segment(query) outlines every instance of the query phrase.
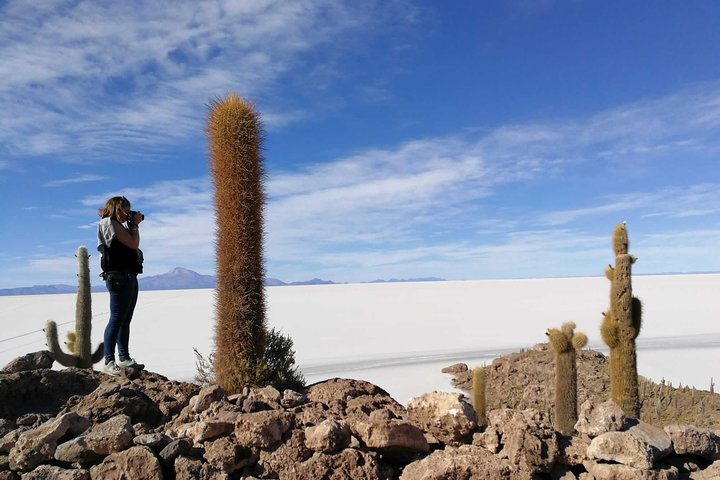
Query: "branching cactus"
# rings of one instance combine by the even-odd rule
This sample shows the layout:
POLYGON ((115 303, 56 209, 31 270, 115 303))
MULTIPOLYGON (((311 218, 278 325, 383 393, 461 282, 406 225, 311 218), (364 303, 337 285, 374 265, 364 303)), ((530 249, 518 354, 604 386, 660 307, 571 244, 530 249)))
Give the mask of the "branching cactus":
POLYGON ((65 353, 61 348, 58 341, 57 324, 53 321, 48 321, 45 328, 47 345, 58 363, 67 367, 90 368, 96 363, 103 359, 103 343, 99 345, 95 352, 91 352, 91 323, 92 317, 89 260, 89 255, 86 246, 80 246, 76 253, 78 264, 78 288, 76 304, 76 320, 75 331, 68 332, 66 345, 70 353, 65 353))
POLYGON ((477 418, 478 426, 487 425, 486 407, 486 366, 478 366, 473 369, 472 374, 472 402, 477 418))
POLYGON ((555 353, 556 366, 555 397, 555 416, 554 423, 557 430, 565 435, 572 435, 574 431, 574 426, 577 421, 577 379, 576 352, 581 349, 587 344, 588 338, 584 333, 574 331, 576 326, 574 322, 566 322, 558 329, 549 329, 545 332, 555 353))
POLYGON ((266 367, 262 361, 266 340, 266 311, 264 294, 263 235, 263 219, 264 197, 261 146, 263 135, 259 117, 252 105, 235 94, 230 94, 225 98, 214 101, 210 106, 207 129, 211 169, 215 190, 215 211, 217 226, 216 251, 217 274, 215 344, 214 364, 216 381, 227 392, 237 392, 247 385, 253 385, 262 379, 266 367))
POLYGON ((611 281, 609 310, 604 315, 600 330, 603 339, 610 349, 609 359, 612 400, 623 409, 625 415, 639 419, 640 411, 636 347, 635 340, 640 333, 642 318, 642 303, 632 295, 631 268, 637 258, 629 254, 629 243, 625 221, 615 227, 613 234, 613 248, 615 255, 615 266, 609 265, 605 272, 606 277, 611 281))

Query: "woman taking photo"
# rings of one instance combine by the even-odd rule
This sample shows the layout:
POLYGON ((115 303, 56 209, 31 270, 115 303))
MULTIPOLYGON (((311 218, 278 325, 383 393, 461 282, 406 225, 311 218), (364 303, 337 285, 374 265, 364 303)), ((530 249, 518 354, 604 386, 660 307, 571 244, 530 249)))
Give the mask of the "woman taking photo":
POLYGON ((117 376, 121 374, 121 368, 141 369, 143 366, 130 357, 129 348, 130 324, 138 298, 138 287, 137 274, 142 273, 143 256, 139 248, 140 242, 139 224, 145 219, 141 213, 132 211, 130 201, 121 195, 109 199, 99 212, 100 220, 98 228, 98 249, 101 254, 101 275, 105 281, 110 296, 110 317, 104 333, 104 350, 105 364, 102 370, 106 374, 117 376), (115 349, 117 345, 119 363, 115 363, 115 349))

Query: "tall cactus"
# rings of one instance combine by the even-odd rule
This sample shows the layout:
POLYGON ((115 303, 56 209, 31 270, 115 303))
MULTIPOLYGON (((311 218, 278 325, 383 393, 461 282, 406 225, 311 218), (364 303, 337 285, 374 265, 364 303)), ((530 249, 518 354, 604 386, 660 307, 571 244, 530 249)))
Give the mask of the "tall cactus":
POLYGON ((100 344, 94 353, 91 352, 91 323, 92 317, 89 260, 89 255, 86 246, 79 246, 76 255, 78 263, 78 289, 76 303, 76 323, 74 332, 68 332, 66 345, 71 354, 65 353, 59 345, 57 327, 56 323, 51 320, 47 322, 45 329, 47 345, 59 363, 67 367, 90 368, 96 363, 103 359, 103 343, 100 344))
POLYGON ((572 435, 577 421, 577 379, 576 352, 581 349, 587 344, 588 338, 584 333, 574 331, 576 326, 574 322, 566 322, 558 329, 547 329, 546 334, 555 353, 556 366, 555 377, 555 408, 554 423, 557 430, 565 435, 572 435))
POLYGON ((629 254, 629 243, 625 221, 614 228, 613 235, 613 248, 615 255, 615 266, 609 265, 604 274, 611 282, 609 310, 604 315, 600 330, 603 339, 610 349, 610 365, 611 397, 614 402, 621 407, 627 416, 639 419, 640 407, 635 340, 640 332, 642 320, 642 303, 632 295, 631 268, 637 258, 629 254))
POLYGON ((235 94, 230 94, 225 98, 214 101, 210 106, 207 129, 212 178, 215 186, 215 213, 217 224, 216 255, 217 271, 215 345, 214 367, 217 382, 228 392, 237 392, 247 385, 257 384, 263 374, 264 365, 262 361, 266 340, 263 251, 263 219, 264 197, 261 146, 263 133, 259 117, 252 105, 235 94))
POLYGON ((486 366, 478 366, 473 369, 472 374, 472 402, 477 418, 477 423, 481 426, 487 424, 486 405, 486 366))

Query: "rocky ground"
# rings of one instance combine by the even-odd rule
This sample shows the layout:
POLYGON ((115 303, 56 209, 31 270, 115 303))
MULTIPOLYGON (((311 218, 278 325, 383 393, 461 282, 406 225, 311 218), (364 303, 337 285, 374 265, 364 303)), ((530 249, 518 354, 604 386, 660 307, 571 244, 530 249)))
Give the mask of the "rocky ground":
MULTIPOLYGON (((548 344, 538 344, 532 349, 510 354, 495 360, 487 367, 487 409, 512 408, 516 409, 535 408, 545 412, 552 412, 554 406, 555 360, 548 344)), ((675 424, 691 424, 699 427, 720 428, 720 394, 679 386, 674 387, 666 382, 657 383, 640 377, 641 420, 660 426, 675 424)), ((577 362, 578 374, 578 405, 589 399, 600 402, 608 399, 610 390, 607 359, 601 352, 585 349, 578 352, 577 362)), ((471 371, 466 364, 456 364, 442 370, 453 375, 453 384, 468 393, 471 388, 471 371)), ((707 381, 710 389, 711 379, 707 381)))
MULTIPOLYGON (((549 416, 541 407, 495 408, 487 413, 487 422, 479 426, 474 410, 460 393, 434 392, 412 399, 405 408, 378 387, 362 380, 332 379, 308 387, 303 391, 279 391, 269 387, 228 395, 217 386, 206 387, 171 381, 153 372, 128 372, 127 378, 116 378, 81 369, 48 370, 41 354, 13 372, 0 373, 0 480, 60 479, 399 479, 403 480, 436 479, 585 479, 683 479, 704 480, 720 478, 720 436, 711 429, 674 425, 662 428, 624 416, 615 405, 600 398, 583 402, 576 435, 569 437, 556 433, 549 416)), ((509 375, 520 373, 519 365, 499 362, 497 368, 510 368, 509 375)), ((515 394, 518 399, 531 397, 527 384, 515 394)))

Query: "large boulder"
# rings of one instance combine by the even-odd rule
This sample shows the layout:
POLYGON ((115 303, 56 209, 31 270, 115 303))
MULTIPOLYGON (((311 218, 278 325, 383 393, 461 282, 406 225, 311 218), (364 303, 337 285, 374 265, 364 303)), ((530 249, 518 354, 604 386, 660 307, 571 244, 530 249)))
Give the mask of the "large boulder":
POLYGON ((262 411, 260 412, 242 414, 237 417, 234 433, 239 445, 247 447, 254 447, 267 448, 279 442, 286 431, 290 428, 293 423, 294 417, 291 413, 280 411, 262 411))
POLYGON ((130 417, 122 414, 92 427, 88 432, 58 446, 54 455, 55 459, 69 463, 95 463, 107 455, 125 450, 133 445, 134 432, 130 417))
POLYGON ((583 463, 588 473, 587 480, 604 480, 608 479, 617 480, 677 480, 679 477, 679 472, 676 467, 644 469, 634 467, 622 464, 616 464, 600 463, 590 460, 583 463))
POLYGON ((720 459, 709 466, 704 470, 696 472, 690 473, 690 480, 715 480, 720 479, 720 459))
POLYGON ((319 402, 328 405, 337 400, 342 402, 346 402, 350 399, 364 395, 368 395, 373 396, 378 394, 388 396, 387 392, 375 385, 369 382, 361 380, 334 378, 309 386, 307 390, 307 399, 312 402, 319 402))
POLYGON ((463 442, 472 435, 477 426, 477 417, 473 408, 464 398, 461 393, 433 392, 424 394, 409 401, 407 407, 409 421, 423 431, 429 433, 442 442, 450 444, 463 442))
POLYGON ((16 358, 10 362, 0 370, 3 373, 15 373, 34 370, 51 368, 54 362, 54 358, 51 352, 44 349, 43 351, 33 352, 16 358))
POLYGON ((670 436, 675 453, 698 456, 710 461, 716 460, 720 460, 720 436, 708 429, 698 428, 691 425, 669 425, 664 428, 665 432, 670 436))
POLYGON ((30 472, 22 475, 22 480, 91 480, 91 476, 88 470, 82 469, 65 469, 57 466, 45 465, 40 465, 37 468, 30 472))
POLYGON ((317 425, 305 428, 304 434, 305 438, 305 445, 310 449, 317 452, 330 453, 346 448, 350 443, 351 432, 347 422, 330 419, 326 419, 317 425))
POLYGON ((406 452, 427 453, 429 450, 429 445, 422 430, 410 423, 397 419, 382 419, 372 418, 368 421, 358 421, 353 423, 353 429, 359 438, 367 448, 383 452, 406 452))
POLYGON ((356 449, 348 448, 332 455, 321 453, 316 453, 306 461, 296 466, 293 471, 283 478, 298 480, 308 479, 341 480, 351 479, 356 480, 376 480, 385 479, 390 476, 381 468, 376 454, 363 452, 356 449))

